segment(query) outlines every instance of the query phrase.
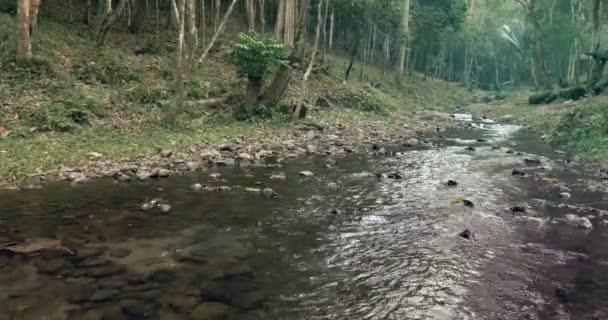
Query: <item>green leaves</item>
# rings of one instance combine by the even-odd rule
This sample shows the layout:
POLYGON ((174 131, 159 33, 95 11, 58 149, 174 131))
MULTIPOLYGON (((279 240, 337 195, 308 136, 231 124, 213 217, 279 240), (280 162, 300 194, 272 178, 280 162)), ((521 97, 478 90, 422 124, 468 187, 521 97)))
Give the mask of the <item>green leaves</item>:
POLYGON ((269 70, 283 62, 286 57, 287 52, 285 46, 281 43, 271 38, 260 36, 254 33, 242 33, 239 38, 239 42, 234 45, 233 49, 226 54, 228 60, 237 66, 237 69, 240 75, 252 79, 263 79, 269 70))

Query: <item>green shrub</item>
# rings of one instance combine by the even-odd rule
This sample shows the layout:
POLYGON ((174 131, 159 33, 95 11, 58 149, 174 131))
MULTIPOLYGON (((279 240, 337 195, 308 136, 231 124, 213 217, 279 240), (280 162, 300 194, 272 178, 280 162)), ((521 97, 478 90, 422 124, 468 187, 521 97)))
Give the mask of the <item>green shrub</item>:
POLYGON ((141 78, 138 72, 127 66, 120 65, 114 62, 106 62, 102 63, 90 62, 82 62, 74 64, 72 71, 72 75, 78 80, 88 83, 93 83, 97 82, 110 85, 117 84, 123 84, 129 82, 140 81, 141 78))
POLYGON ((359 110, 366 112, 370 112, 380 114, 387 114, 386 105, 387 107, 388 103, 381 93, 380 93, 374 89, 369 89, 367 90, 353 90, 345 94, 340 101, 340 104, 347 108, 359 110))
POLYGON ((264 79, 265 75, 273 68, 277 66, 285 60, 287 51, 283 44, 271 38, 260 36, 254 33, 240 34, 239 41, 226 55, 229 61, 235 64, 240 75, 252 79, 264 79))
POLYGON ((32 125, 36 127, 39 131, 52 131, 67 132, 72 131, 79 126, 89 124, 91 119, 91 115, 104 116, 96 99, 90 96, 83 97, 75 97, 67 99, 44 106, 36 110, 31 116, 32 125))
POLYGON ((594 161, 606 160, 608 153, 608 108, 601 106, 593 107, 578 107, 571 110, 561 116, 557 124, 549 134, 548 141, 553 146, 564 149, 571 152, 583 154, 587 159, 594 161))
POLYGON ((167 89, 163 87, 159 87, 149 88, 141 86, 136 86, 134 89, 130 90, 125 94, 128 100, 134 103, 140 104, 148 108, 160 108, 165 100, 170 99, 170 93, 167 89))
POLYGON ((208 82, 191 81, 188 83, 187 92, 187 96, 191 99, 204 99, 209 97, 209 93, 211 89, 210 87, 210 83, 208 82))

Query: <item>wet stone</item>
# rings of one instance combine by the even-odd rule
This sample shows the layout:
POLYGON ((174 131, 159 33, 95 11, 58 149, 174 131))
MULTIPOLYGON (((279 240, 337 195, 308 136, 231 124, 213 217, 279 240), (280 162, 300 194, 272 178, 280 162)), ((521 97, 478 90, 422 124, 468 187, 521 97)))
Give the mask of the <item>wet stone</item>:
POLYGON ((105 289, 100 289, 96 290, 90 298, 89 300, 95 302, 107 301, 118 295, 119 291, 117 289, 107 288, 103 288, 105 289))
POLYGON ((199 298, 181 294, 171 293, 161 297, 161 301, 175 310, 180 312, 184 312, 192 310, 199 302, 199 298))
POLYGON ((228 318, 229 308, 227 305, 215 302, 206 302, 198 305, 192 312, 191 316, 193 320, 222 320, 228 318))
POLYGON ((134 317, 143 318, 151 316, 154 313, 155 309, 154 305, 145 302, 140 300, 129 299, 125 299, 120 301, 120 305, 124 313, 129 316, 134 317))
POLYGON ((56 274, 62 269, 66 267, 65 264, 67 263, 62 259, 53 259, 55 260, 50 260, 42 261, 36 264, 37 268, 40 273, 47 274, 56 274))
POLYGON ((448 180, 446 184, 449 187, 454 187, 458 186, 458 182, 457 182, 454 180, 448 180))
POLYGON ((469 229, 465 229, 464 231, 459 234, 459 236, 465 239, 470 240, 474 240, 475 238, 475 234, 471 231, 469 229))
POLYGON ((128 256, 131 255, 132 251, 133 250, 126 248, 122 247, 120 248, 116 248, 109 251, 109 255, 114 258, 123 258, 128 256))
POLYGON ((113 265, 108 265, 110 266, 107 266, 91 268, 87 270, 87 274, 88 274, 94 277, 99 278, 115 275, 122 272, 123 270, 121 267, 113 265))
POLYGON ((469 200, 465 200, 467 199, 463 200, 463 205, 467 207, 470 207, 471 208, 475 206, 473 202, 469 200))
POLYGON ((515 206, 510 208, 510 211, 514 213, 525 213, 527 210, 527 208, 522 206, 515 206))

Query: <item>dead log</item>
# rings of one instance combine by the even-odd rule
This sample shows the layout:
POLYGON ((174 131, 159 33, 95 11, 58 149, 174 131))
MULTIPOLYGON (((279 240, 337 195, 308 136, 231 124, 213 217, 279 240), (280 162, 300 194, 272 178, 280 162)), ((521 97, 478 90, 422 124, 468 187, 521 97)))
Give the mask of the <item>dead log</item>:
POLYGON ((576 86, 578 87, 573 87, 558 91, 558 95, 559 97, 567 100, 578 100, 582 97, 587 93, 587 91, 584 87, 580 86, 576 86))
POLYGON ((557 95, 552 91, 544 91, 546 92, 542 92, 531 95, 528 99, 528 103, 533 105, 538 104, 550 103, 551 102, 557 99, 557 95))
POLYGON ((223 104, 226 100, 226 98, 214 98, 210 99, 206 99, 195 101, 189 101, 184 103, 188 106, 196 107, 209 108, 215 108, 223 104))

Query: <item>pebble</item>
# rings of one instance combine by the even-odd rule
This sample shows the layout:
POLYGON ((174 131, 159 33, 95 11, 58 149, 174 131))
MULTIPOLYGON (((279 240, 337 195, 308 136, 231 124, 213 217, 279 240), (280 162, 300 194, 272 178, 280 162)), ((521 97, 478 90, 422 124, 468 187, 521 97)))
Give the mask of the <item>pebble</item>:
POLYGON ((299 172, 300 175, 305 177, 309 177, 314 176, 314 173, 310 171, 303 171, 299 172))
POLYGON ((194 184, 190 186, 190 190, 197 192, 202 190, 203 189, 203 185, 199 183, 195 183, 197 184, 194 184))

